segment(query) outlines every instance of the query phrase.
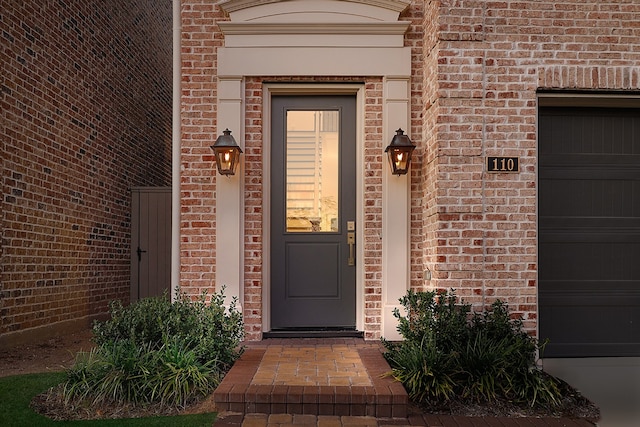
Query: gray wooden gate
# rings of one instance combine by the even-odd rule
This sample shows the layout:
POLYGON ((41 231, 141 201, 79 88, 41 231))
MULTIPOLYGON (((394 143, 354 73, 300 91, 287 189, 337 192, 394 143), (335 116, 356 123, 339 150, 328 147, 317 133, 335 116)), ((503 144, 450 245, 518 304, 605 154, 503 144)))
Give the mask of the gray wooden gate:
POLYGON ((131 283, 130 298, 131 302, 147 297, 160 295, 165 291, 170 292, 171 272, 171 187, 137 187, 132 189, 132 208, 131 223, 132 227, 131 246, 131 283))

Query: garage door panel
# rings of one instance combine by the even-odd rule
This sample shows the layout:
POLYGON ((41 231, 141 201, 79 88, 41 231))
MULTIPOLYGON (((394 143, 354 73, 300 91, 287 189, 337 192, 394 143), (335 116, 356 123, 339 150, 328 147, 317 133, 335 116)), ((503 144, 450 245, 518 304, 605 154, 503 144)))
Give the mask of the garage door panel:
POLYGON ((640 149, 637 145, 637 136, 640 129, 640 116, 635 109, 607 108, 545 108, 540 111, 540 118, 545 121, 544 126, 540 128, 540 141, 545 143, 540 145, 540 154, 573 153, 606 154, 610 153, 633 154, 640 154, 640 149))
POLYGON ((632 321, 634 308, 630 306, 604 306, 598 301, 593 301, 593 305, 577 306, 552 306, 546 307, 546 317, 553 321, 550 327, 549 341, 553 344, 555 336, 562 337, 562 342, 570 344, 577 344, 585 342, 597 342, 605 344, 619 344, 632 342, 636 340, 640 343, 640 335, 638 329, 633 327, 632 321), (593 315, 593 310, 597 310, 599 315, 593 315))
MULTIPOLYGON (((548 289, 539 297, 539 303, 546 307, 564 306, 568 307, 573 306, 607 307, 626 306, 636 306, 640 305, 640 282, 634 281, 613 280, 605 282, 598 280, 589 281, 583 280, 575 281, 548 281, 547 285, 548 289)), ((640 315, 640 310, 636 310, 639 317, 640 315)))
POLYGON ((583 219, 561 218, 550 218, 546 227, 539 228, 543 234, 539 239, 540 243, 605 243, 609 242, 614 243, 635 243, 640 242, 640 231, 634 225, 637 221, 630 219, 624 219, 616 221, 621 225, 617 227, 605 226, 607 223, 606 218, 583 219), (602 226, 596 230, 597 226, 602 226))
POLYGON ((639 356, 640 350, 640 109, 541 108, 539 135, 539 280, 540 338, 550 340, 545 353, 547 357, 605 356, 639 356))
POLYGON ((540 241, 545 242, 566 242, 568 238, 575 242, 638 242, 637 238, 640 237, 640 232, 636 225, 638 221, 632 218, 623 218, 609 219, 601 217, 586 218, 561 217, 563 218, 548 218, 545 227, 540 227, 541 231, 545 232, 545 236, 541 236, 540 241))
POLYGON ((620 357, 637 357, 640 352, 640 344, 636 343, 618 343, 614 344, 600 343, 596 344, 584 343, 575 344, 561 343, 557 343, 554 345, 548 344, 544 352, 543 357, 610 357, 613 355, 620 357), (553 351, 549 350, 553 347, 553 351))
POLYGON ((586 180, 572 181, 560 179, 546 180, 540 182, 540 191, 548 196, 540 202, 540 215, 553 215, 553 217, 619 217, 623 218, 638 217, 640 212, 640 181, 620 180, 586 180))
POLYGON ((640 245, 636 244, 623 245, 612 243, 601 244, 587 243, 563 243, 549 245, 539 244, 539 257, 540 265, 544 267, 539 270, 540 290, 544 291, 551 288, 560 280, 593 280, 610 281, 609 285, 601 284, 604 288, 613 289, 619 280, 626 280, 637 281, 640 276, 640 245))
MULTIPOLYGON (((556 153, 547 155, 540 159, 539 168, 547 168, 553 170, 558 174, 576 171, 580 172, 590 170, 597 173, 603 173, 615 171, 615 166, 626 167, 631 167, 632 172, 635 168, 635 165, 640 157, 638 154, 633 154, 622 152, 616 153, 556 153)), ((571 172, 568 176, 572 176, 571 172)))
POLYGON ((591 304, 577 305, 553 305, 545 304, 539 315, 546 320, 540 324, 545 330, 545 338, 549 340, 545 352, 546 357, 564 356, 573 357, 588 356, 635 355, 640 349, 640 331, 638 327, 637 305, 620 305, 616 301, 604 302, 594 299, 591 304))

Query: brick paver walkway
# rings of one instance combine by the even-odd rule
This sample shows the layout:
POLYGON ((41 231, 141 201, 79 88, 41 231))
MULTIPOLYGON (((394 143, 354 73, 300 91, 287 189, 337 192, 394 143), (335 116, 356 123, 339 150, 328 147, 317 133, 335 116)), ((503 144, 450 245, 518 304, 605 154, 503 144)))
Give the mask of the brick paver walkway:
POLYGON ((322 346, 293 346, 278 345, 268 346, 251 383, 263 385, 334 386, 373 386, 356 348, 343 344, 322 346))
POLYGON ((297 426, 342 427, 356 426, 363 427, 410 426, 441 427, 593 427, 593 423, 583 419, 549 418, 465 417, 408 413, 408 398, 401 384, 382 375, 390 370, 381 353, 380 343, 351 338, 347 339, 271 339, 256 343, 248 343, 248 347, 212 396, 220 413, 214 427, 286 427, 297 426))
POLYGON ((471 417, 432 415, 414 415, 404 419, 389 419, 361 416, 321 416, 293 414, 222 414, 221 418, 214 423, 214 427, 292 427, 296 426, 311 427, 408 427, 416 426, 431 427, 592 427, 595 425, 583 419, 553 418, 517 418, 495 417, 471 417))

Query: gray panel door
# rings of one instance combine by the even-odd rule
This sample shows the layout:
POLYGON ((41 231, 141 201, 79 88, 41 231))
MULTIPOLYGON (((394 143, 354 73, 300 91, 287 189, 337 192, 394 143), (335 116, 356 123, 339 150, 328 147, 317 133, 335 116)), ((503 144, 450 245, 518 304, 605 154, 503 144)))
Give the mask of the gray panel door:
POLYGON ((273 96, 272 101, 271 251, 271 324, 273 330, 302 329, 355 329, 355 250, 349 239, 354 239, 355 203, 355 117, 356 105, 354 96, 273 96))
POLYGON ((163 187, 143 187, 132 189, 132 234, 131 243, 131 287, 130 298, 132 302, 147 297, 159 296, 170 290, 171 272, 171 188, 163 187))
POLYGON ((640 356, 640 110, 608 108, 542 108, 540 112, 539 145, 539 273, 540 337, 550 340, 545 352, 545 357, 604 356, 640 356))

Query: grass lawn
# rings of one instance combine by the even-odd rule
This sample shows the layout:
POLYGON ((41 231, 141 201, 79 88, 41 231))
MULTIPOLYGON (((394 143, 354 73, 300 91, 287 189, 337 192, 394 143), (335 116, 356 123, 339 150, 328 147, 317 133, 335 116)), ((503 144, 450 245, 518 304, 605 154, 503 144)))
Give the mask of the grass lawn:
POLYGON ((7 427, 39 427, 43 426, 104 427, 112 426, 135 427, 162 427, 166 426, 197 427, 211 427, 216 417, 215 413, 200 414, 166 417, 155 417, 132 419, 100 420, 84 421, 53 421, 32 411, 29 406, 33 397, 64 380, 64 373, 58 372, 56 373, 49 373, 22 375, 0 378, 0 426, 7 427))

